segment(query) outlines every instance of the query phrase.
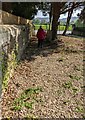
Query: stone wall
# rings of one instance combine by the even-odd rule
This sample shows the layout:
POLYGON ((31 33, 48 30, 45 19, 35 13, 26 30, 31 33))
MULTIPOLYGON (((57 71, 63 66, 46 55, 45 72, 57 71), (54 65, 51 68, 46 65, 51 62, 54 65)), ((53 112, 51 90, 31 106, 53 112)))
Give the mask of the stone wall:
POLYGON ((15 68, 17 64, 20 60, 23 54, 23 52, 28 44, 29 44, 30 40, 30 38, 32 35, 33 28, 32 24, 32 20, 31 22, 30 20, 19 17, 16 16, 11 14, 4 11, 0 11, 0 16, 2 19, 0 22, 0 96, 1 94, 1 86, 3 82, 3 87, 6 87, 7 84, 9 79, 13 74, 14 68, 15 68))
POLYGON ((85 37, 85 33, 80 31, 73 30, 72 33, 74 35, 85 37))
POLYGON ((17 16, 16 16, 4 11, 1 11, 0 16, 2 20, 0 23, 1 24, 8 24, 13 25, 14 24, 19 25, 20 24, 24 25, 30 23, 28 22, 32 22, 30 20, 17 16))
POLYGON ((85 37, 85 27, 76 27, 72 30, 72 34, 75 35, 85 37))
POLYGON ((3 85, 6 86, 7 84, 7 80, 8 80, 10 76, 12 76, 13 71, 17 63, 21 58, 23 54, 23 52, 27 45, 28 45, 29 39, 27 35, 27 32, 28 30, 26 26, 20 25, 16 26, 18 25, 0 25, 0 51, 1 55, 0 53, 1 58, 0 62, 1 62, 0 66, 2 70, 1 74, 0 72, 3 82, 3 85))
POLYGON ((31 37, 34 32, 34 29, 32 24, 32 20, 27 19, 17 16, 16 16, 5 11, 0 10, 0 24, 3 25, 24 25, 28 27, 29 31, 29 37, 31 37))
MULTIPOLYGON (((0 11, 0 104, 1 102, 1 96, 3 96, 2 92, 2 88, 4 91, 7 86, 9 78, 13 75, 14 69, 17 65, 18 61, 19 62, 23 55, 23 53, 25 49, 28 45, 30 41, 30 39, 33 33, 33 28, 32 21, 19 17, 16 16, 1 10, 0 11)), ((1 104, 0 106, 0 119, 1 117, 1 104)))

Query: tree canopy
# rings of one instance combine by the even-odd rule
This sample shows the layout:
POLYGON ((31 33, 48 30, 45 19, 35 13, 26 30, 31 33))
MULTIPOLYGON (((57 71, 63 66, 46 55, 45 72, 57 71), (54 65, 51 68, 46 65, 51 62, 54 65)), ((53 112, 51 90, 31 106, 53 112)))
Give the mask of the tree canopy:
POLYGON ((11 13, 17 16, 21 16, 21 17, 29 19, 33 19, 35 15, 36 15, 38 10, 37 5, 38 7, 39 3, 29 2, 14 2, 12 3, 3 3, 2 8, 2 9, 11 13), (8 6, 8 7, 7 8, 7 6, 8 6))

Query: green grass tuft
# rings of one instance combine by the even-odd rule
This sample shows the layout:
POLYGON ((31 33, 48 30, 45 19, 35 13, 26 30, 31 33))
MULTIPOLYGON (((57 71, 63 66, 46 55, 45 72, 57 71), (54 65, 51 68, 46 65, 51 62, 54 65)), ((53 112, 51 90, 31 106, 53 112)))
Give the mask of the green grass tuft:
POLYGON ((64 89, 65 88, 69 88, 68 89, 72 87, 72 82, 70 81, 66 82, 63 84, 64 89))
POLYGON ((24 107, 26 107, 28 109, 32 109, 32 107, 35 101, 36 102, 37 101, 38 102, 43 100, 39 99, 41 100, 37 100, 36 95, 40 93, 38 92, 42 92, 42 88, 36 87, 38 88, 29 88, 25 90, 23 90, 25 91, 21 93, 20 97, 15 99, 12 106, 13 106, 12 109, 12 110, 19 111, 24 107))

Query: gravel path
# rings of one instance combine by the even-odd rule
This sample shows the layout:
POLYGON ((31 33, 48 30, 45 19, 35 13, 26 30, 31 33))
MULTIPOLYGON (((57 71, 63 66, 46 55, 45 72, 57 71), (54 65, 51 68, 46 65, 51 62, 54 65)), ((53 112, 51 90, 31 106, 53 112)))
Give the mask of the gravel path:
MULTIPOLYGON (((17 68, 14 73, 14 76, 10 79, 7 90, 3 93, 2 108, 2 116, 5 117, 9 117, 16 118, 20 117, 22 118, 27 117, 48 118, 81 118, 85 117, 84 114, 83 92, 83 88, 85 87, 83 84, 83 39, 74 38, 68 37, 61 37, 61 38, 60 42, 59 40, 57 45, 55 40, 51 45, 51 47, 47 44, 44 45, 44 48, 40 49, 39 49, 35 46, 37 46, 36 41, 32 41, 31 45, 26 50, 23 56, 22 60, 17 68), (15 111, 11 109, 14 99, 19 97, 22 92, 29 88, 40 88, 42 89, 39 93, 35 95, 36 100, 35 100, 31 109, 27 109, 26 107, 22 107, 22 109, 18 111, 15 111)), ((31 99, 34 100, 34 98, 31 99)))

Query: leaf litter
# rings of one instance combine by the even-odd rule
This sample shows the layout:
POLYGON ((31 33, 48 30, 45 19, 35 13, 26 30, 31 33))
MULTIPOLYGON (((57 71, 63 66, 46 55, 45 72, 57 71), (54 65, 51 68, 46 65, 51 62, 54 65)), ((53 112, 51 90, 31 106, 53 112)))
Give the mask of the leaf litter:
POLYGON ((82 75, 83 69, 83 39, 69 37, 67 36, 61 36, 60 41, 61 39, 61 43, 59 42, 62 45, 55 45, 56 41, 52 44, 52 48, 50 45, 44 45, 43 49, 39 49, 35 46, 37 46, 37 41, 31 41, 31 43, 30 47, 28 47, 24 53, 22 60, 15 70, 14 73, 13 77, 9 79, 8 88, 3 92, 2 105, 2 117, 5 118, 17 118, 21 117, 22 118, 26 117, 45 118, 83 118, 84 116, 83 107, 84 109, 84 101, 83 90, 85 89, 83 84, 83 73, 82 75))

